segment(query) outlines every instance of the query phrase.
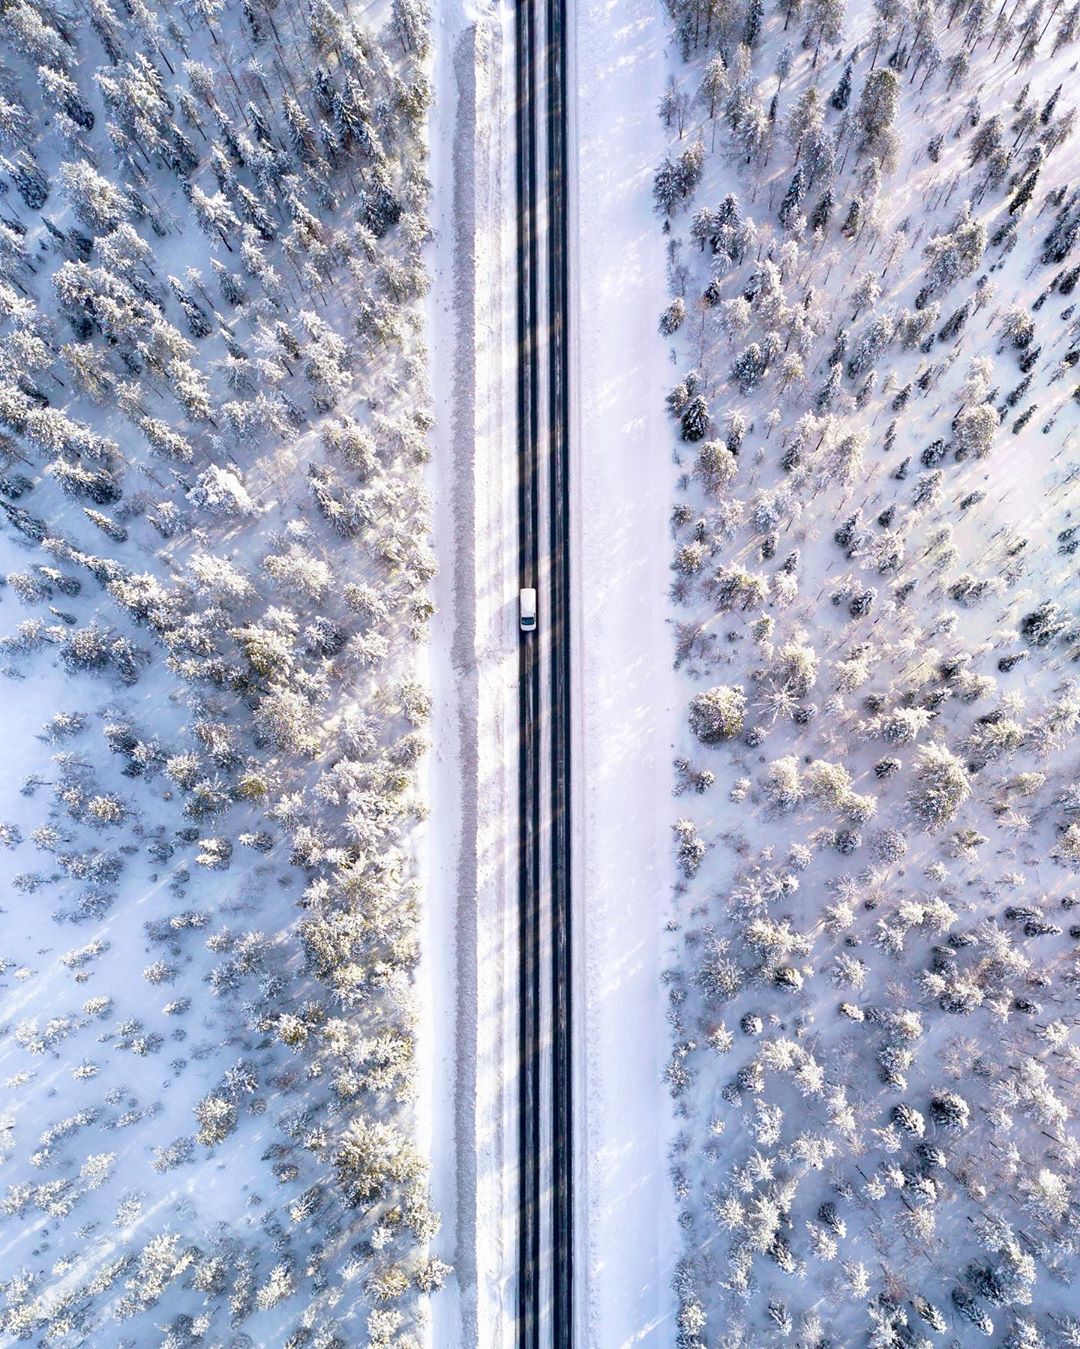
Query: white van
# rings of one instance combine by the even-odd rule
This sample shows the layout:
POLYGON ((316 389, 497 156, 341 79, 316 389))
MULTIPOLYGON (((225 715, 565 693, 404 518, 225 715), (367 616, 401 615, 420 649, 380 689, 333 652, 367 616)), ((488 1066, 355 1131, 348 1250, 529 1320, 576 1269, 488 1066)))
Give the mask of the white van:
POLYGON ((537 595, 536 588, 521 588, 519 595, 519 622, 521 630, 527 632, 535 630, 537 618, 537 595))

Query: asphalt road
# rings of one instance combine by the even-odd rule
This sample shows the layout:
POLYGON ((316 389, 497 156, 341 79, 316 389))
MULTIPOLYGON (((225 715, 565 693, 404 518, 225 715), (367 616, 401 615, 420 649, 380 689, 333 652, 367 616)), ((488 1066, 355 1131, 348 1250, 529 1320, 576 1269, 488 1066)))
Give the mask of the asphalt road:
POLYGON ((571 833, 570 800, 571 783, 570 554, 568 329, 566 36, 564 4, 559 0, 547 0, 547 66, 549 266, 548 272, 549 410, 549 549, 551 688, 552 1143, 552 1342, 556 1349, 569 1349, 573 1342, 573 1210, 571 833))
POLYGON ((518 1344, 524 1349, 570 1349, 573 1343, 573 1187, 571 941, 570 716, 569 399, 567 368, 566 38, 561 0, 519 0, 516 16, 516 56, 519 541, 520 585, 538 587, 539 629, 520 640, 520 820, 519 824, 520 1058, 518 1344))
MULTIPOLYGON (((541 1105, 540 840, 541 774, 540 667, 538 634, 521 634, 519 661, 520 714, 519 895, 520 1004, 518 1338, 521 1349, 540 1349, 540 1221, 541 1105)), ((538 259, 533 67, 535 38, 532 0, 519 0, 516 17, 517 271, 519 530, 520 586, 536 586, 539 578, 539 371, 536 357, 537 339, 538 259)))

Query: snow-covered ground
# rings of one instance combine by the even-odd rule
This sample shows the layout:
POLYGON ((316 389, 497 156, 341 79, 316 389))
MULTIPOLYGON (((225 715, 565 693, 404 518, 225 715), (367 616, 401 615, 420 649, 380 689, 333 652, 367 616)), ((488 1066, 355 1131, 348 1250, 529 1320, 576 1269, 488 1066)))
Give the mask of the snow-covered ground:
MULTIPOLYGON (((441 1215, 455 1267, 443 1295, 433 1307, 426 1337, 428 1346, 461 1345, 472 1229, 467 1195, 461 1195, 460 1172, 464 1153, 456 1095, 469 1077, 458 1008, 459 966, 465 955, 463 898, 459 892, 466 810, 462 790, 466 748, 457 672, 451 664, 455 629, 465 620, 456 601, 451 543, 456 532, 455 485, 452 425, 444 414, 433 431, 434 451, 427 484, 432 496, 433 541, 441 566, 431 590, 436 608, 428 654, 427 682, 432 694, 432 750, 426 765, 426 794, 433 811, 420 839, 425 896, 421 960, 418 971, 420 1022, 417 1048, 419 1084, 417 1108, 418 1126, 432 1165, 432 1199, 441 1215)), ((443 9, 436 22, 433 79, 436 112, 427 134, 435 237, 429 256, 433 285, 427 301, 427 340, 432 352, 432 395, 445 406, 452 382, 451 363, 442 354, 454 350, 457 327, 455 257, 454 134, 462 113, 453 56, 461 35, 457 13, 443 9)))
POLYGON ((514 272, 513 7, 442 5, 438 11, 432 172, 436 235, 429 317, 437 423, 430 479, 434 502, 434 545, 443 569, 436 581, 431 670, 434 746, 428 779, 433 818, 425 848, 428 922, 421 982, 431 978, 429 1036, 420 1048, 422 1071, 432 1084, 433 1198, 452 1221, 453 1296, 433 1303, 432 1345, 509 1345, 513 1342, 516 1259, 517 889, 513 859, 517 827, 517 567, 514 272))
POLYGON ((668 1039, 661 974, 672 952, 665 928, 671 907, 671 761, 680 701, 666 597, 670 547, 668 520, 675 481, 663 411, 666 355, 652 319, 664 304, 664 252, 651 208, 651 179, 664 142, 655 114, 666 74, 664 17, 656 0, 574 5, 572 72, 572 276, 574 429, 572 448, 575 739, 574 780, 579 1138, 577 1148, 582 1203, 578 1263, 585 1342, 588 1346, 671 1345, 676 1335, 670 1280, 678 1247, 667 1168, 672 1116, 661 1080, 668 1039))

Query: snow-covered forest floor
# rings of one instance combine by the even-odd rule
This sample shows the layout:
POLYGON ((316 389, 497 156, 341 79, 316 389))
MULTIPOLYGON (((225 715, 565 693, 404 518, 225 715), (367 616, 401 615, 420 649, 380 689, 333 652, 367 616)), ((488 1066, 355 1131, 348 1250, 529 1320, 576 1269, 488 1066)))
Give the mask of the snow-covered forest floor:
POLYGON ((685 1251, 675 1280, 683 1345, 914 1345, 990 1343, 1023 1348, 1080 1344, 1075 1290, 1080 1233, 1079 891, 1080 624, 1075 597, 1080 252, 1074 103, 1080 7, 1034 0, 1005 4, 819 0, 709 4, 671 0, 671 82, 661 113, 670 146, 654 191, 668 246, 670 306, 659 319, 671 356, 671 441, 682 475, 673 516, 672 600, 688 715, 676 769, 675 842, 680 958, 667 975, 673 1040, 668 1079, 680 1125, 671 1167, 685 1251))
POLYGON ((363 7, 234 0, 169 4, 13 0, 0 14, 0 465, 5 766, 0 1039, 4 1091, 0 1201, 0 1337, 63 1345, 413 1345, 422 1332, 424 1296, 443 1281, 423 1159, 413 1142, 418 908, 414 831, 425 810, 415 785, 430 697, 418 676, 434 571, 423 482, 431 415, 423 334, 428 36, 426 8, 409 0, 363 7))

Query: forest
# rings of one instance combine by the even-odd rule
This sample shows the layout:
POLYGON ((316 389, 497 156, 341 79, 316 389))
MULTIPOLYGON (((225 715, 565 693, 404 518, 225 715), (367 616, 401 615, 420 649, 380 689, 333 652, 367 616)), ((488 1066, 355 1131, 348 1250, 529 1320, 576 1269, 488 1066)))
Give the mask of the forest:
POLYGON ((1080 1055, 1075 1034, 1080 975, 1079 621, 1076 606, 1080 328, 1080 202, 1071 86, 1080 54, 1080 6, 1042 0, 878 0, 859 6, 828 0, 667 0, 671 78, 659 108, 669 151, 654 173, 653 200, 666 251, 669 296, 657 338, 670 356, 669 445, 680 477, 672 514, 671 604, 686 705, 672 813, 679 957, 665 973, 671 1038, 667 1080, 678 1121, 669 1162, 683 1246, 675 1280, 681 1346, 929 1346, 983 1343, 1025 1349, 1080 1345, 1077 1305, 1080 1055))
POLYGON ((411 835, 426 811, 417 783, 430 700, 421 674, 434 568, 423 474, 432 419, 424 331, 430 16, 425 0, 337 8, 323 0, 12 1, 0 7, 0 497, 3 512, 2 663, 15 813, 0 826, 7 874, 0 970, 6 1081, 2 1136, 0 1337, 60 1345, 278 1345, 298 1349, 417 1345, 425 1300, 449 1271, 429 1250, 440 1221, 429 1205, 426 1162, 413 1141, 418 885, 411 835))

